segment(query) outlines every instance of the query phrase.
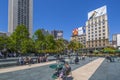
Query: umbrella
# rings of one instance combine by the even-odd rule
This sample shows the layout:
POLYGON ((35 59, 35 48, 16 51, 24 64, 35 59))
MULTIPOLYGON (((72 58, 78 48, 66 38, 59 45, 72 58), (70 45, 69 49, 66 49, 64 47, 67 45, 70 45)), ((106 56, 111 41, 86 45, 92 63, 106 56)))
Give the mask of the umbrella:
POLYGON ((94 50, 94 53, 99 53, 99 51, 98 50, 94 50))

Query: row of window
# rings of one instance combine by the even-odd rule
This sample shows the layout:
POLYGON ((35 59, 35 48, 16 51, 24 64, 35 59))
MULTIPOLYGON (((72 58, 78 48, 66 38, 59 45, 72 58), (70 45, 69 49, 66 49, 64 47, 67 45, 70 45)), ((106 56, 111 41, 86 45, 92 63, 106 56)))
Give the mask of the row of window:
POLYGON ((105 23, 105 21, 100 21, 97 23, 98 22, 92 23, 94 22, 89 23, 88 26, 93 25, 97 26, 97 25, 101 26, 99 25, 104 25, 105 23))
POLYGON ((95 29, 95 30, 103 28, 104 30, 105 26, 100 27, 102 26, 99 27, 97 26, 98 27, 88 26, 88 30, 90 30, 91 28, 91 30, 95 29))
POLYGON ((89 42, 91 40, 98 40, 105 39, 105 37, 100 37, 98 38, 91 38, 93 39, 88 38, 89 42))
MULTIPOLYGON (((89 30, 88 32, 88 35, 96 33, 99 33, 97 32, 101 33, 101 30, 97 31, 95 31, 93 32, 92 30, 91 34, 89 30)), ((106 30, 102 30, 103 34, 105 31, 106 30)))
POLYGON ((90 34, 92 37, 97 36, 102 36, 100 35, 105 36, 105 33, 100 34, 98 35, 92 32, 91 34, 89 33, 88 32, 88 37, 90 37, 90 34))
POLYGON ((101 45, 102 44, 97 44, 95 45, 87 45, 90 47, 94 47, 101 46, 105 46, 105 44, 101 45))

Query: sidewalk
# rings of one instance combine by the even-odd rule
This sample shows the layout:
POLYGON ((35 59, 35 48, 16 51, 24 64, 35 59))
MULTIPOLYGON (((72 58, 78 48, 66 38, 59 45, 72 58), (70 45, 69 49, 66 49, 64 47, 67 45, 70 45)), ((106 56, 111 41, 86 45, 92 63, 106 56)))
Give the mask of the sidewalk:
MULTIPOLYGON (((97 69, 101 64, 104 60, 104 58, 99 58, 87 64, 72 71, 72 75, 73 79, 67 79, 70 80, 89 80, 90 77, 94 74, 97 69)), ((55 79, 58 80, 60 79, 55 79)))
POLYGON ((0 69, 0 73, 4 73, 16 71, 21 70, 33 68, 43 66, 52 64, 56 63, 56 61, 52 61, 50 62, 40 63, 36 64, 26 65, 14 67, 8 68, 6 68, 2 69, 4 68, 0 69))
POLYGON ((94 73, 104 60, 104 58, 98 58, 98 59, 91 62, 73 71, 72 72, 73 80, 89 80, 89 79, 94 73))

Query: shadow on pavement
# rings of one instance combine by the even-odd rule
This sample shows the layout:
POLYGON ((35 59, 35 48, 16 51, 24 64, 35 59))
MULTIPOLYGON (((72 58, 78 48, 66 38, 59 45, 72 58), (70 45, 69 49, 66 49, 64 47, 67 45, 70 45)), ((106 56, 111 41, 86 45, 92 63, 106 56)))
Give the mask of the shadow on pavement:
POLYGON ((73 77, 66 77, 62 80, 73 80, 73 77))

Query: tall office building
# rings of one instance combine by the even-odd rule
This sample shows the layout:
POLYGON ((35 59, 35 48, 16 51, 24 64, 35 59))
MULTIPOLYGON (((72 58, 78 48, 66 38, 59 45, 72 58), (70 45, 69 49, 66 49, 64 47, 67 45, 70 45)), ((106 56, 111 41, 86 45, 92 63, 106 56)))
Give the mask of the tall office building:
POLYGON ((96 49, 99 48, 100 49, 101 47, 101 49, 107 46, 109 46, 109 33, 108 24, 107 11, 106 6, 102 6, 104 7, 101 7, 88 13, 88 21, 86 23, 86 40, 87 44, 86 42, 86 47, 89 48, 95 49, 96 47, 96 49))
POLYGON ((30 36, 32 36, 32 32, 33 20, 33 0, 7 0, 9 1, 9 5, 8 8, 9 6, 8 10, 9 8, 8 15, 8 31, 10 34, 14 32, 14 31, 18 25, 25 25, 28 30, 30 34, 30 36))

